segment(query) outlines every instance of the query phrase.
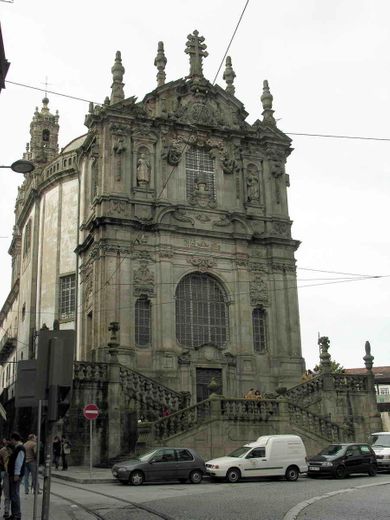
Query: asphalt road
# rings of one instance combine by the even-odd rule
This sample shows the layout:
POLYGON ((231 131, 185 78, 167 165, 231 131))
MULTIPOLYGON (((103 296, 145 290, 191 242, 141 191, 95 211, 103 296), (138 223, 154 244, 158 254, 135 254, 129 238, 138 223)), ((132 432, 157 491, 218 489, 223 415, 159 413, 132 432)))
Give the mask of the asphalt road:
POLYGON ((88 485, 74 484, 70 487, 59 481, 53 482, 53 491, 64 496, 66 495, 96 511, 108 520, 158 520, 159 515, 168 520, 323 520, 390 520, 390 474, 382 474, 375 477, 355 476, 342 480, 301 478, 296 482, 261 480, 241 482, 236 484, 214 483, 204 482, 198 485, 170 483, 166 484, 148 484, 138 487, 124 486, 120 484, 94 484, 88 485), (117 503, 115 499, 123 499, 133 504, 117 503), (91 494, 87 490, 98 493, 91 494))

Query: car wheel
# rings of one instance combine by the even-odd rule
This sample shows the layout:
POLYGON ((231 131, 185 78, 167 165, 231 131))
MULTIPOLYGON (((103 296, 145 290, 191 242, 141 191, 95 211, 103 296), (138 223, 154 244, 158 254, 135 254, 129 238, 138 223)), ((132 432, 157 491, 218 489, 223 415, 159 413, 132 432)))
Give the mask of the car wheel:
POLYGON ((236 468, 230 468, 227 473, 226 476, 227 481, 230 483, 236 483, 240 480, 241 476, 240 470, 236 468))
POLYGON ((377 475, 377 467, 374 465, 370 467, 368 473, 369 476, 373 477, 377 475))
POLYGON ((334 472, 334 474, 337 479, 342 479, 346 477, 346 470, 344 466, 340 465, 338 466, 337 466, 334 472))
POLYGON ((144 474, 140 471, 133 471, 130 475, 129 479, 129 483, 134 486, 138 486, 143 484, 144 480, 144 474))
POLYGON ((192 484, 199 484, 202 480, 203 475, 201 471, 199 470, 195 470, 190 473, 189 479, 192 484))
POLYGON ((286 480, 289 481, 295 481, 298 479, 299 475, 299 469, 295 466, 289 466, 286 471, 285 476, 286 480))

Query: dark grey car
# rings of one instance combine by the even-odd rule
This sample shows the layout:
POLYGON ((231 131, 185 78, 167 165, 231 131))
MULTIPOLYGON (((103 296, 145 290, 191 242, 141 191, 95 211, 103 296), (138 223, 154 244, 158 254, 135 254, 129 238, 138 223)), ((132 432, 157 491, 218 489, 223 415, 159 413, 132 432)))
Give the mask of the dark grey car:
POLYGON ((173 448, 163 447, 152 450, 141 455, 120 463, 115 464, 112 469, 113 476, 123 483, 128 483, 134 485, 140 485, 146 481, 168 481, 177 480, 184 483, 188 480, 192 483, 196 484, 200 483, 205 472, 205 465, 204 461, 193 449, 185 448, 173 448))

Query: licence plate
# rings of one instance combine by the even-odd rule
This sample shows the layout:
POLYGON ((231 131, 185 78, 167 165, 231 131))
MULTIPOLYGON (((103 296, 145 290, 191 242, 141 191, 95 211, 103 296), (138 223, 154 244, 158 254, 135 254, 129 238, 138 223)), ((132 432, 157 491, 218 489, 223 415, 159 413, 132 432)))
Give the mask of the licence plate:
POLYGON ((319 467, 315 466, 309 466, 309 471, 319 471, 320 469, 319 467))

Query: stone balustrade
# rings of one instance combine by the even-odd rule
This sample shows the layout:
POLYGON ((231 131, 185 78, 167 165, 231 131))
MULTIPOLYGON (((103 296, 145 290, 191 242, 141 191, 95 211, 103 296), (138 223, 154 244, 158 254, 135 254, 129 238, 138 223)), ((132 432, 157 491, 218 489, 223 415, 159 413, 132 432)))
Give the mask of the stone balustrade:
POLYGON ((331 442, 337 442, 348 441, 351 437, 351 433, 348 428, 343 427, 322 416, 315 414, 292 403, 288 403, 289 420, 291 424, 297 426, 302 429, 315 434, 331 442))
POLYGON ((266 400, 264 399, 260 400, 238 399, 220 399, 222 420, 262 422, 279 416, 280 401, 276 400, 266 400))
POLYGON ((78 382, 86 381, 91 382, 108 382, 108 363, 103 363, 84 361, 78 361, 74 363, 74 380, 78 382))
POLYGON ((308 380, 293 387, 288 390, 284 396, 285 398, 294 403, 298 403, 302 406, 308 406, 317 400, 321 398, 321 392, 323 389, 323 379, 322 375, 317 375, 308 380))
POLYGON ((140 373, 126 367, 120 365, 120 383, 123 391, 127 396, 136 401, 138 417, 149 420, 155 420, 161 416, 164 406, 171 412, 175 412, 189 405, 190 394, 183 392, 177 392, 147 377, 140 373))
POLYGON ((210 418, 211 412, 211 400, 202 401, 194 405, 178 411, 168 416, 164 417, 153 423, 152 428, 152 434, 155 440, 160 440, 166 439, 180 433, 185 432, 198 425, 202 422, 210 418))
POLYGON ((366 392, 369 390, 368 377, 365 375, 345 374, 342 373, 338 374, 332 374, 334 382, 334 387, 336 391, 366 392))

